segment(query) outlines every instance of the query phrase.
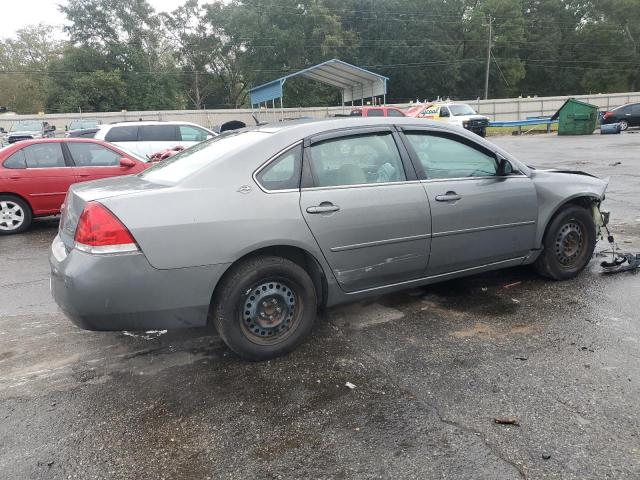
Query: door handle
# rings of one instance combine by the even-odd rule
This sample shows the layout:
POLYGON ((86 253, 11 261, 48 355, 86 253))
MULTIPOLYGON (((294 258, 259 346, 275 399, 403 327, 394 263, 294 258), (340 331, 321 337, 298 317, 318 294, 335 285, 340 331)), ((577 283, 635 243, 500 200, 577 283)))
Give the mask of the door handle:
POLYGON ((311 206, 306 209, 307 212, 311 214, 318 214, 335 212, 340 210, 340 207, 329 202, 324 202, 317 206, 311 206))
POLYGON ((436 195, 435 200, 441 202, 449 202, 461 200, 462 196, 453 191, 449 191, 445 193, 447 194, 441 195, 436 195))

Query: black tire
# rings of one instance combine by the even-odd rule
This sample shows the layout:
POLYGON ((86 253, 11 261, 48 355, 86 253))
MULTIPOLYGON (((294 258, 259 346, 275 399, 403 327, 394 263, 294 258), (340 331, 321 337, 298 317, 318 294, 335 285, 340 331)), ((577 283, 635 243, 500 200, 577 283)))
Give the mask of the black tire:
POLYGON ((486 136, 486 128, 485 130, 484 128, 480 130, 478 134, 480 136, 483 138, 487 137, 486 136))
POLYGON ((624 120, 620 120, 619 122, 620 128, 621 131, 625 131, 628 130, 629 126, 629 125, 628 121, 624 120))
POLYGON ((262 256, 249 259, 235 266, 226 274, 214 295, 212 312, 214 325, 227 346, 241 357, 254 361, 266 360, 283 355, 291 351, 310 333, 316 317, 317 309, 317 297, 313 281, 304 269, 297 264, 287 259, 274 256, 262 256))
POLYGON ((17 196, 9 195, 0 195, 0 235, 9 235, 23 232, 29 228, 32 222, 32 212, 30 206, 23 200, 17 196), (21 216, 21 223, 14 219, 21 216), (9 218, 10 214, 13 218, 9 218))
POLYGON ((557 213, 547 228, 543 242, 543 251, 534 264, 535 270, 541 275, 556 280, 566 280, 577 276, 587 265, 592 257, 596 242, 596 227, 591 213, 584 208, 576 206, 569 206, 557 213))

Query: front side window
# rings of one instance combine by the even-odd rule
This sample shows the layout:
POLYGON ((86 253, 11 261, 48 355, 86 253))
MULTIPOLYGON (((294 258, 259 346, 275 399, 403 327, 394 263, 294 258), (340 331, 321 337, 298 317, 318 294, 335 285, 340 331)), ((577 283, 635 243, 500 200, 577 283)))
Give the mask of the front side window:
POLYGON ((26 168, 26 162, 24 154, 22 150, 18 150, 18 151, 14 153, 6 159, 3 164, 4 168, 13 169, 22 169, 26 168))
POLYGON ((370 117, 380 117, 384 116, 384 111, 381 109, 369 109, 367 113, 367 116, 370 117))
POLYGON ((77 166, 86 167, 118 166, 121 155, 101 145, 92 143, 69 142, 67 145, 75 163, 77 166))
POLYGON ((110 128, 105 137, 105 140, 109 142, 132 142, 137 141, 138 137, 138 126, 119 126, 110 128))
POLYGON ((379 134, 371 134, 342 137, 317 143, 311 146, 310 153, 310 166, 315 186, 323 187, 394 182, 405 181, 406 177, 399 152, 391 133, 386 133, 379 134))
POLYGON ((47 168, 64 167, 66 166, 61 146, 61 143, 42 143, 28 146, 23 149, 27 167, 30 168, 47 168))
POLYGON ((388 116, 393 117, 403 117, 405 116, 404 113, 398 110, 394 109, 389 109, 388 112, 388 116))
POLYGON ((138 141, 158 141, 165 142, 178 140, 176 125, 149 125, 147 126, 140 126, 138 137, 138 141))
POLYGON ((195 127, 187 125, 181 125, 179 128, 180 137, 182 141, 200 142, 206 140, 208 136, 208 132, 202 129, 195 127))
POLYGON ((405 135, 419 160, 427 179, 436 179, 497 176, 497 162, 493 156, 451 137, 431 134, 424 132, 409 132, 405 135))
POLYGON ((280 155, 280 157, 273 161, 255 176, 258 181, 266 190, 278 190, 295 189, 299 188, 301 166, 302 146, 297 146, 280 155))

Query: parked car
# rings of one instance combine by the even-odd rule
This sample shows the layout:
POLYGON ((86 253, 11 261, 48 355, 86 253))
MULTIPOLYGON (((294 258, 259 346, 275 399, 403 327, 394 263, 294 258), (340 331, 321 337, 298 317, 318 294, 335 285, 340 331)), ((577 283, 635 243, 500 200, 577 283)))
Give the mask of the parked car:
POLYGON ((109 142, 143 156, 147 157, 157 152, 176 146, 188 147, 214 137, 218 135, 212 131, 192 123, 182 122, 139 121, 141 122, 121 122, 102 126, 96 134, 95 138, 109 142))
POLYGON ((364 106, 362 107, 355 108, 350 112, 350 116, 365 117, 404 117, 405 113, 399 108, 391 106, 364 106))
POLYGON ((14 122, 7 133, 3 138, 3 146, 25 140, 54 137, 56 127, 45 121, 35 120, 23 120, 14 122))
POLYGON ((227 134, 188 149, 135 176, 78 184, 69 190, 58 235, 53 242, 50 256, 52 293, 59 306, 79 327, 96 330, 141 330, 204 326, 210 315, 222 339, 240 356, 259 361, 289 352, 310 332, 319 306, 328 306, 402 289, 506 267, 533 264, 540 274, 559 280, 575 277, 589 263, 603 217, 599 211, 607 183, 582 172, 536 170, 525 165, 498 147, 469 132, 438 122, 420 121, 413 118, 345 118, 319 121, 272 124, 227 134))
POLYGON ((72 132, 67 132, 65 136, 68 138, 94 138, 96 133, 98 132, 99 128, 89 128, 87 129, 75 130, 72 132))
POLYGON ((619 123, 622 131, 626 130, 630 127, 640 126, 640 103, 632 103, 620 106, 604 113, 601 119, 601 123, 606 124, 619 123))
POLYGON ((78 119, 70 122, 66 127, 66 131, 65 136, 67 137, 78 136, 73 134, 81 131, 85 131, 88 129, 99 129, 102 122, 97 119, 78 119))
POLYGON ((445 103, 433 103, 425 105, 418 105, 410 107, 405 110, 406 115, 411 117, 432 120, 436 120, 459 126, 471 131, 482 137, 486 137, 486 129, 489 123, 489 118, 482 115, 478 115, 468 104, 447 102, 445 103))
POLYGON ((20 142, 0 149, 0 235, 14 234, 26 230, 30 225, 34 217, 58 214, 62 203, 70 185, 78 182, 136 173, 140 172, 149 166, 146 159, 104 142, 86 139, 41 139, 20 142))

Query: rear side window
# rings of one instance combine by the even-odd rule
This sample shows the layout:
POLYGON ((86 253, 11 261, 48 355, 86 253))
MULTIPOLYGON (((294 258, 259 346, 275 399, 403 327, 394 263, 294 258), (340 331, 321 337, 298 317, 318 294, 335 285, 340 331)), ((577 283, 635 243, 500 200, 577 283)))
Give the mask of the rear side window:
POLYGON ((171 141, 178 141, 177 129, 175 125, 149 125, 147 126, 140 126, 138 138, 139 141, 160 141, 164 142, 171 141))
POLYGON ((361 117, 362 115, 362 110, 353 110, 350 112, 350 116, 354 116, 361 117))
POLYGON ((44 143, 27 146, 21 150, 24 152, 27 168, 45 168, 64 167, 66 166, 62 150, 61 143, 44 143))
POLYGON ((325 141, 312 145, 310 159, 310 164, 315 186, 322 187, 385 183, 404 181, 406 178, 399 152, 391 133, 384 133, 342 137, 325 141))
POLYGON ((112 127, 107 133, 104 139, 109 142, 132 142, 137 141, 138 137, 138 126, 120 126, 116 127, 112 127))
POLYGON ((367 116, 370 117, 380 117, 384 116, 384 112, 383 109, 369 109, 367 113, 367 116))
POLYGON ((256 175, 257 180, 266 190, 278 190, 295 189, 299 188, 301 166, 302 146, 300 145, 289 150, 273 161, 256 175))
POLYGON ((401 111, 393 109, 389 109, 388 112, 388 116, 393 117, 404 117, 405 115, 401 111))
POLYGON ((121 155, 101 145, 93 143, 68 142, 67 145, 76 165, 84 167, 91 166, 118 166, 121 155))
POLYGON ((180 125, 179 128, 180 137, 182 141, 186 141, 199 142, 206 140, 208 135, 208 132, 202 129, 195 127, 187 125, 180 125))
POLYGON ((26 168, 26 162, 24 154, 22 150, 19 150, 7 158, 3 164, 4 168, 13 169, 22 169, 26 168))

